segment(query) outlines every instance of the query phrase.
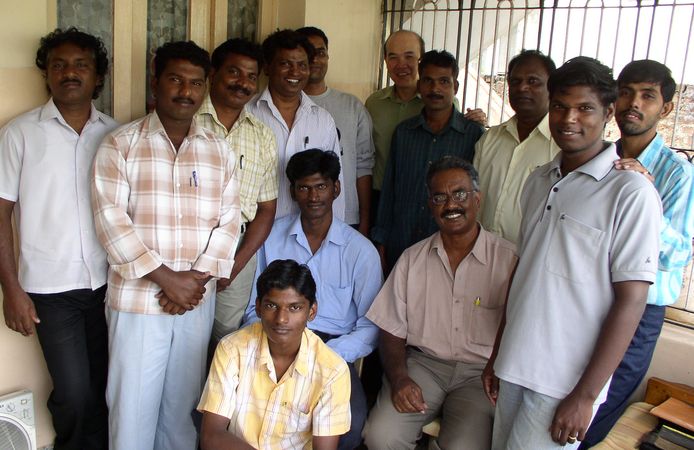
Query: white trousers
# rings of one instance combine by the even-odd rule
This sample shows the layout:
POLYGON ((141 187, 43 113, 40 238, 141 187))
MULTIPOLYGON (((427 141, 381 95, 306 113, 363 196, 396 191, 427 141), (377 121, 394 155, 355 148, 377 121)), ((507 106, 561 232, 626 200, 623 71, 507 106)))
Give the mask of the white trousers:
POLYGON ((214 314, 214 288, 216 280, 208 283, 204 301, 193 310, 181 315, 151 315, 120 312, 107 307, 106 311, 109 331, 109 364, 107 394, 107 403, 109 407, 109 441, 111 450, 193 450, 197 448, 197 434, 191 415, 199 400, 205 378, 205 363, 214 314))

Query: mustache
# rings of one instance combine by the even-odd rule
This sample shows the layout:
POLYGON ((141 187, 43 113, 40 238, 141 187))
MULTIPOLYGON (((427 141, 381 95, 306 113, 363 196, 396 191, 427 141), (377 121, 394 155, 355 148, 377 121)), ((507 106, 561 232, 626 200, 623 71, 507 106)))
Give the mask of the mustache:
POLYGON ((230 85, 229 90, 233 92, 241 92, 247 96, 253 95, 252 94, 252 92, 248 89, 244 88, 244 87, 237 84, 235 84, 231 86, 230 85))
POLYGON ((643 114, 638 111, 633 109, 629 109, 629 110, 623 112, 621 115, 624 116, 628 114, 632 114, 636 115, 641 121, 643 118, 643 114))
POLYGON ((432 93, 433 94, 428 94, 426 97, 429 99, 435 99, 439 100, 443 99, 443 95, 432 93))
POLYGON ((172 102, 179 103, 194 104, 193 100, 187 97, 175 97, 172 102))
POLYGON ((61 86, 66 84, 69 83, 77 83, 81 85, 81 80, 77 78, 66 78, 62 80, 61 80, 60 84, 61 86))
POLYGON ((441 215, 442 218, 450 214, 459 214, 465 216, 466 216, 466 212, 465 209, 457 208, 455 209, 449 209, 442 212, 441 215))

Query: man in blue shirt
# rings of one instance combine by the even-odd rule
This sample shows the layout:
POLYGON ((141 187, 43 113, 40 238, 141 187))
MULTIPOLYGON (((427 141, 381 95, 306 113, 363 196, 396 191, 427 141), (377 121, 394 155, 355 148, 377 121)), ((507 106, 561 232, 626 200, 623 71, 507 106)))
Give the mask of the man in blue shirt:
POLYGON ((376 224, 372 232, 372 238, 377 243, 387 272, 393 267, 398 258, 406 248, 436 232, 438 227, 426 207, 428 196, 425 180, 429 165, 447 155, 454 155, 472 163, 475 144, 485 131, 481 126, 465 118, 453 105, 458 86, 458 65, 454 56, 445 51, 430 51, 425 53, 419 64, 418 91, 425 105, 421 113, 400 123, 394 132, 381 190, 376 224))
MULTIPOLYGON (((259 251, 256 279, 273 260, 292 259, 309 266, 317 284, 318 313, 308 327, 349 363, 352 382, 351 409, 352 417, 351 430, 340 439, 339 449, 353 449, 360 445, 362 428, 366 419, 367 409, 365 395, 354 366, 354 361, 371 353, 376 347, 378 328, 365 316, 382 284, 382 275, 378 253, 371 243, 357 231, 333 215, 332 203, 340 195, 340 162, 335 152, 312 149, 294 154, 289 161, 286 169, 292 199, 297 203, 300 213, 286 216, 275 221, 271 233, 259 251)), ((244 322, 256 321, 255 306, 257 293, 254 285, 244 322)))
POLYGON ((672 100, 676 86, 669 69, 661 63, 649 59, 630 62, 619 75, 615 118, 621 132, 621 139, 617 143, 620 159, 614 162, 617 169, 640 171, 653 182, 662 201, 663 219, 660 236, 660 249, 656 282, 649 287, 646 308, 623 359, 613 376, 606 401, 600 407, 580 448, 588 448, 600 442, 607 434, 626 408, 628 399, 643 379, 648 369, 665 316, 665 306, 675 303, 679 297, 683 281, 683 270, 691 257, 694 228, 692 217, 694 198, 692 191, 692 165, 686 160, 678 156, 664 144, 662 136, 656 132, 658 122, 666 117, 674 109, 672 100))

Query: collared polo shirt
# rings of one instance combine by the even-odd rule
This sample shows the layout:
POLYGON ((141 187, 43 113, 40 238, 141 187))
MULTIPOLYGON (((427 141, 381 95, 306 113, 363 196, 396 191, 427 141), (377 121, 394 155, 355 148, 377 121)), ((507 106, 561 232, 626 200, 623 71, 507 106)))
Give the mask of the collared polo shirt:
POLYGON ((315 103, 328 111, 335 121, 342 153, 342 170, 344 174, 345 183, 342 187, 341 195, 345 195, 345 222, 349 224, 358 224, 360 220, 359 215, 359 201, 357 193, 357 179, 361 177, 371 175, 374 163, 374 146, 371 133, 372 123, 369 114, 362 103, 354 96, 328 87, 323 94, 309 96, 315 103))
POLYGON ((445 360, 469 363, 485 363, 490 355, 503 311, 511 276, 517 261, 514 245, 480 227, 479 235, 471 251, 453 272, 439 232, 407 249, 397 263, 367 314, 370 319, 382 329, 431 355, 445 360))
MULTIPOLYGON (((554 398, 564 398, 576 385, 591 359, 604 321, 614 301, 613 283, 628 281, 654 282, 657 269, 661 207, 657 192, 650 181, 637 172, 615 170, 613 163, 619 156, 612 144, 591 160, 568 174, 560 173, 561 153, 551 162, 534 171, 526 182, 521 200, 523 215, 519 243, 519 262, 510 291, 506 313, 506 325, 495 366, 495 373, 502 379, 554 398)), ((597 400, 603 401, 607 392, 604 388, 597 400)))
MULTIPOLYGON (((662 136, 658 133, 654 138, 636 159, 655 177, 654 184, 660 196, 663 209, 663 220, 660 237, 660 251, 656 281, 650 288, 648 294, 648 304, 663 306, 675 303, 681 293, 683 281, 683 271, 691 258, 692 248, 692 238, 694 234, 694 216, 693 165, 686 160, 678 156, 664 144, 662 136)), ((620 142, 616 143, 619 153, 620 142)))
POLYGON ((434 133, 426 123, 424 112, 401 123, 397 128, 393 136, 392 145, 380 198, 376 224, 372 231, 372 237, 375 242, 385 245, 387 258, 389 267, 393 267, 397 259, 406 248, 436 232, 438 228, 427 206, 428 194, 426 183, 426 174, 430 165, 445 156, 452 155, 473 162, 475 144, 484 132, 483 127, 464 118, 463 114, 454 109, 447 125, 439 133, 434 133))
POLYGON ((475 146, 475 155, 473 163, 479 174, 480 188, 483 194, 483 201, 479 216, 480 221, 486 229, 513 242, 517 242, 521 219, 520 198, 525 181, 533 170, 551 161, 560 150, 552 138, 548 127, 548 117, 547 114, 522 143, 518 135, 516 115, 502 124, 488 129, 475 146))
POLYGON ((239 186, 235 166, 236 157, 224 139, 192 122, 188 134, 178 149, 174 148, 156 112, 115 130, 103 140, 95 158, 92 202, 96 228, 100 240, 108 254, 110 264, 107 295, 108 306, 117 311, 145 314, 165 314, 155 296, 162 288, 144 277, 164 263, 173 271, 196 270, 209 273, 214 278, 229 277, 240 232, 239 186))
POLYGON ((0 130, 0 197, 15 204, 15 215, 20 239, 18 277, 22 288, 27 292, 43 294, 62 292, 77 289, 97 289, 106 283, 107 266, 106 255, 96 235, 90 200, 90 178, 93 159, 102 138, 118 125, 113 119, 91 107, 91 114, 80 135, 67 124, 51 98, 45 105, 17 117, 0 130))
MULTIPOLYGON (((246 109, 258 118, 274 132, 278 150, 278 198, 275 218, 279 218, 297 212, 298 208, 291 198, 289 187, 290 183, 286 175, 286 167, 289 160, 295 153, 314 148, 329 151, 334 151, 342 161, 340 146, 334 121, 329 112, 315 104, 305 93, 301 92, 301 101, 290 130, 273 101, 269 89, 267 87, 262 93, 255 97, 246 105, 246 109)), ((333 212, 339 218, 344 219, 345 209, 345 196, 340 194, 333 204, 333 212)), ((344 185, 344 175, 341 170, 339 181, 344 185)))
POLYGON ((277 179, 278 156, 274 135, 271 130, 258 119, 243 109, 230 131, 220 122, 208 93, 196 115, 196 120, 199 125, 212 131, 217 135, 225 139, 237 158, 236 165, 239 175, 241 211, 243 222, 251 222, 255 217, 257 210, 258 203, 269 201, 276 199, 278 194, 277 179))
MULTIPOLYGON (((308 325, 311 329, 339 337, 329 340, 328 345, 348 362, 367 356, 377 347, 378 329, 365 315, 383 284, 380 260, 378 253, 372 243, 353 228, 334 217, 326 236, 318 250, 313 253, 303 230, 299 214, 277 219, 270 234, 258 253, 255 281, 271 262, 280 259, 292 259, 309 267, 317 285, 318 314, 308 325)), ((244 322, 256 321, 255 306, 257 296, 256 285, 254 281, 249 304, 246 311, 244 322)))
POLYGON ((198 408, 231 419, 228 430, 255 448, 263 450, 310 449, 313 436, 333 436, 342 435, 350 429, 350 374, 346 363, 313 333, 305 328, 298 354, 281 379, 277 378, 266 335, 259 322, 224 337, 217 347, 208 378, 198 408))
POLYGON ((373 139, 375 147, 375 158, 373 172, 373 188, 380 191, 391 146, 391 140, 396 127, 402 121, 418 115, 423 107, 423 102, 419 94, 408 101, 402 101, 396 94, 392 85, 372 93, 367 99, 365 105, 373 122, 373 139))

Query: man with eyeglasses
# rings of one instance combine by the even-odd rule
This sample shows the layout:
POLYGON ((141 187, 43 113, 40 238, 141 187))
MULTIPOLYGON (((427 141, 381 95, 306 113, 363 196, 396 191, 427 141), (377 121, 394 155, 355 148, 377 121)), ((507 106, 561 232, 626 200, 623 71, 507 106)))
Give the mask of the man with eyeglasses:
POLYGON ((501 320, 510 279, 517 261, 515 245, 483 229, 476 219, 482 198, 477 172, 469 162, 455 156, 447 156, 431 164, 426 177, 429 209, 439 229, 436 233, 404 251, 366 316, 381 329, 379 347, 385 374, 383 385, 365 428, 365 440, 369 449, 414 449, 423 425, 441 414, 441 431, 432 448, 453 449, 490 449, 494 411, 491 405, 486 405, 480 375, 490 355, 496 332, 501 320))

